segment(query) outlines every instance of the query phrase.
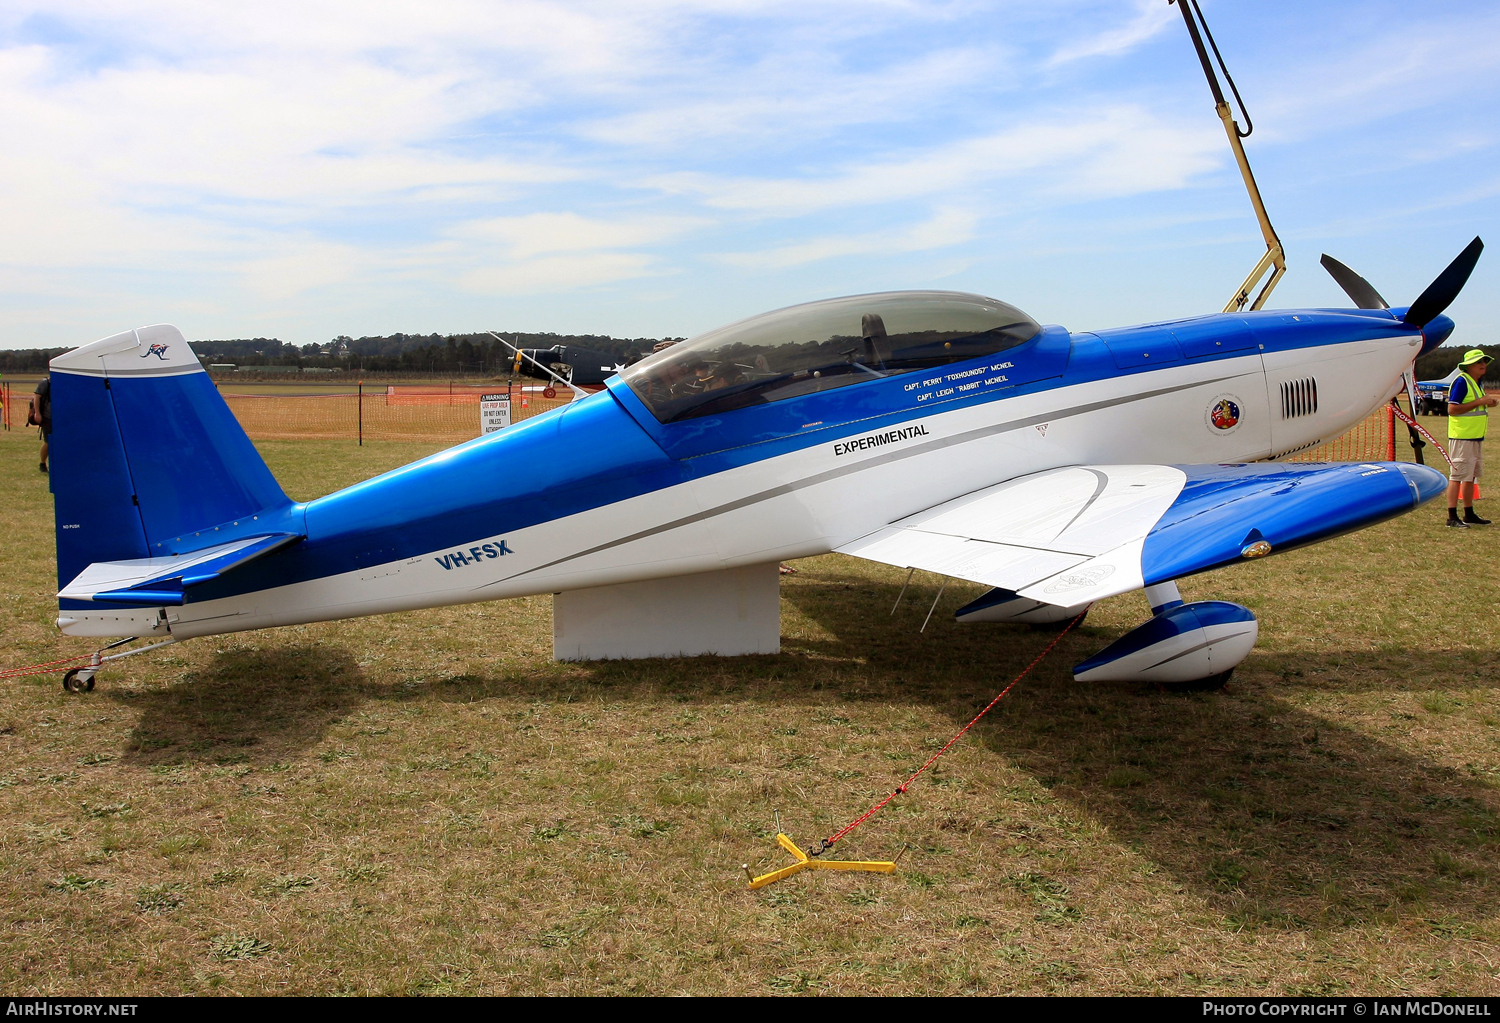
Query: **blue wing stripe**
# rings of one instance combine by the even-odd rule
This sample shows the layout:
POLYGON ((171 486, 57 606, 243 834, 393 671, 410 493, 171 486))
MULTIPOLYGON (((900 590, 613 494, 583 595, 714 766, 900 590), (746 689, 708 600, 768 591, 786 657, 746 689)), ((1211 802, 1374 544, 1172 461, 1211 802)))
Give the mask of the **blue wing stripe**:
POLYGON ((1428 467, 1407 463, 1316 463, 1292 465, 1277 463, 1178 466, 1189 476, 1182 492, 1148 535, 1142 553, 1143 576, 1147 585, 1168 581, 1242 561, 1246 546, 1264 538, 1275 554, 1356 530, 1404 513, 1444 492, 1447 480, 1442 473, 1428 467))

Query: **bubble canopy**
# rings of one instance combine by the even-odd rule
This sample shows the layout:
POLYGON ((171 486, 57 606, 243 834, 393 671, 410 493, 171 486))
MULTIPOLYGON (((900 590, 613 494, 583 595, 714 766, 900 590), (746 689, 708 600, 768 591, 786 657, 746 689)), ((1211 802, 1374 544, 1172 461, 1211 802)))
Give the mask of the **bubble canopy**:
POLYGON ((694 418, 811 394, 990 355, 1025 343, 1042 330, 1036 321, 1009 304, 978 295, 938 291, 904 291, 845 297, 798 305, 748 318, 679 343, 624 370, 621 377, 661 423, 694 418))

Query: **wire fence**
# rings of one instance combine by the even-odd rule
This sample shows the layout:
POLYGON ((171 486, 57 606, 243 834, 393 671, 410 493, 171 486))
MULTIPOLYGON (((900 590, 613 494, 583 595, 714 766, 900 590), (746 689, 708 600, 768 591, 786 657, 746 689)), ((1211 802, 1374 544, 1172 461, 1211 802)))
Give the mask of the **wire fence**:
POLYGON ((1283 461, 1301 462, 1364 461, 1395 461, 1396 457, 1395 417, 1391 406, 1387 404, 1376 410, 1343 435, 1312 448, 1283 457, 1283 461))
MULTIPOLYGON (((507 394, 512 424, 565 405, 571 400, 570 392, 530 385, 502 385, 436 384, 365 387, 354 393, 298 395, 261 395, 226 393, 224 398, 249 436, 255 440, 324 439, 386 440, 458 443, 480 435, 480 397, 487 394, 507 394)), ((1341 436, 1311 448, 1281 457, 1294 462, 1395 460, 1397 455, 1395 418, 1390 407, 1384 405, 1341 436)))
MULTIPOLYGON (((359 386, 356 392, 288 395, 224 394, 224 398, 251 439, 320 439, 391 440, 456 444, 480 435, 480 400, 483 395, 504 394, 508 399, 512 424, 569 403, 572 393, 532 384, 446 384, 359 386)), ((1343 435, 1309 449, 1282 456, 1281 460, 1296 462, 1396 460, 1397 456, 1396 420, 1390 405, 1379 408, 1343 435)), ((0 428, 8 431, 25 422, 24 411, 18 411, 11 383, 0 380, 0 428)))
POLYGON ((480 436, 480 400, 483 395, 506 394, 512 423, 561 407, 571 400, 571 392, 520 384, 452 385, 391 385, 377 389, 362 387, 354 393, 287 395, 226 394, 222 395, 251 440, 322 439, 386 440, 458 443, 480 436))

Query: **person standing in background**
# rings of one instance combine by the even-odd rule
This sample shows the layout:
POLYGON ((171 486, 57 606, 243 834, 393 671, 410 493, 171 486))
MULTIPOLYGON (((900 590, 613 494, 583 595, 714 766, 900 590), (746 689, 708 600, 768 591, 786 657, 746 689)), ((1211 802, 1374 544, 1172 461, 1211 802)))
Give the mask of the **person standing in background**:
POLYGON ((1474 491, 1482 469, 1482 444, 1487 431, 1488 409, 1500 403, 1500 399, 1486 396, 1479 382, 1484 376, 1492 358, 1479 349, 1467 351, 1459 365, 1460 375, 1453 383, 1448 398, 1448 431, 1451 468, 1447 493, 1449 527, 1466 528, 1470 525, 1489 525, 1490 521, 1479 517, 1473 508, 1474 491), (1461 498, 1464 505, 1463 519, 1459 518, 1457 507, 1461 498))
POLYGON ((48 460, 50 435, 52 431, 52 421, 50 401, 50 376, 44 376, 35 389, 33 412, 35 424, 39 426, 41 434, 41 445, 39 470, 43 473, 48 473, 48 460))

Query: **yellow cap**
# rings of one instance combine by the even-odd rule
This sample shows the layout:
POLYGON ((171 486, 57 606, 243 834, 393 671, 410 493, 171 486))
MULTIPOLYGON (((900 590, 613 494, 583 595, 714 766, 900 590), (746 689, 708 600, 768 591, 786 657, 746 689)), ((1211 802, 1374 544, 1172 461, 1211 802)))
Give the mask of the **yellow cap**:
POLYGON ((1493 357, 1486 354, 1481 350, 1477 349, 1472 349, 1465 353, 1459 365, 1466 366, 1482 361, 1493 361, 1493 357))

